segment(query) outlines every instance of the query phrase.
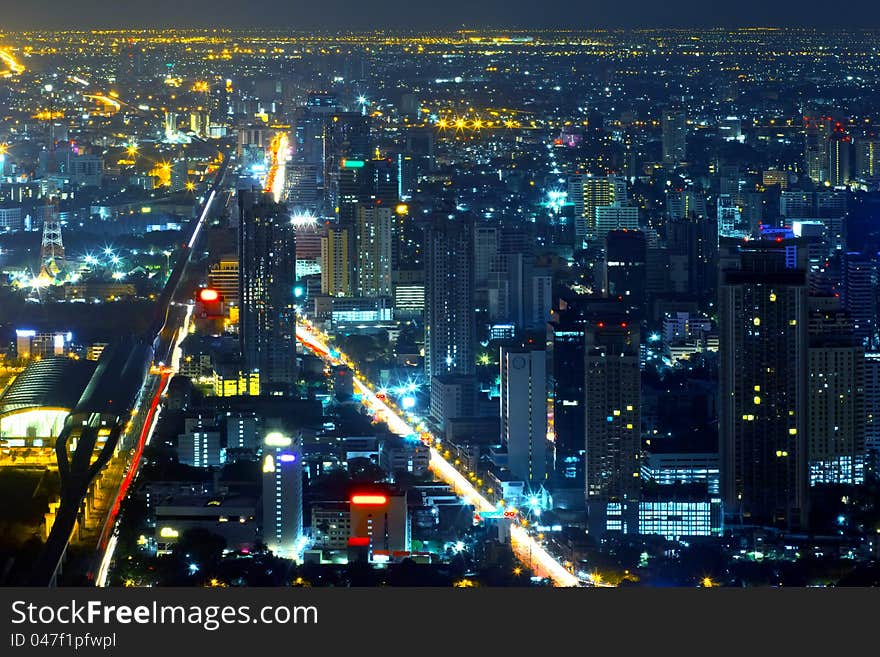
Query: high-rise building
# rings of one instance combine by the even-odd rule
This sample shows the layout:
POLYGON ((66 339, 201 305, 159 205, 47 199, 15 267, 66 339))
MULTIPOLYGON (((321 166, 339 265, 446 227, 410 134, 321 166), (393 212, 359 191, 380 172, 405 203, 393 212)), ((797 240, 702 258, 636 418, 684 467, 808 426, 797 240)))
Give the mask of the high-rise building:
POLYGON ((502 347, 500 355, 500 395, 502 443, 506 446, 508 454, 508 468, 513 476, 536 489, 546 481, 548 473, 547 406, 547 354, 543 348, 531 348, 527 345, 508 347, 502 347))
POLYGON ((586 498, 590 528, 599 531, 634 531, 637 524, 637 503, 640 492, 640 468, 638 460, 641 444, 639 328, 630 320, 621 303, 618 308, 607 306, 604 312, 595 312, 586 326, 585 357, 585 406, 586 498))
POLYGON ((435 216, 425 233, 425 306, 424 321, 425 343, 425 373, 430 382, 432 416, 441 427, 448 419, 473 407, 473 379, 476 367, 476 330, 474 310, 473 259, 473 219, 465 216, 446 217, 435 216))
POLYGON ((263 540, 268 548, 280 556, 290 558, 297 556, 303 534, 302 478, 303 468, 301 448, 297 440, 276 431, 266 434, 263 445, 262 469, 263 529, 263 540))
POLYGON ((642 231, 624 230, 617 230, 606 233, 605 244, 604 289, 606 296, 620 299, 631 309, 643 314, 647 297, 646 246, 645 235, 642 231))
MULTIPOLYGON (((597 236, 597 219, 596 208, 609 206, 620 207, 627 206, 627 193, 625 179, 618 176, 589 176, 577 175, 569 178, 569 197, 574 204, 575 218, 575 239, 581 241, 597 236)), ((624 212, 624 217, 628 219, 631 215, 624 212)))
POLYGON ((582 507, 584 498, 585 437, 585 336, 587 320, 579 307, 563 302, 564 307, 554 311, 548 327, 548 370, 551 375, 550 388, 552 403, 550 418, 555 450, 555 470, 552 488, 555 500, 568 506, 582 507))
POLYGON ((321 239, 321 290, 322 294, 333 296, 352 296, 352 289, 350 275, 350 262, 349 229, 341 226, 328 226, 325 234, 321 239))
POLYGON ((289 217, 282 207, 273 202, 271 195, 242 189, 239 193, 240 220, 239 224, 240 300, 240 329, 241 349, 247 371, 259 371, 261 394, 294 394, 297 377, 296 344, 296 319, 294 306, 295 262, 294 230, 289 217))
POLYGON ((831 187, 845 186, 852 178, 851 161, 852 138, 840 127, 836 127, 828 142, 828 168, 827 180, 831 187))
POLYGON ((717 226, 716 222, 706 217, 693 216, 687 219, 667 223, 667 243, 669 263, 669 276, 672 289, 676 292, 695 295, 699 299, 714 300, 717 286, 717 269, 718 249, 717 226))
POLYGON ((880 468, 880 352, 865 353, 863 367, 863 375, 864 387, 863 394, 865 413, 865 430, 864 440, 865 444, 866 464, 873 468, 875 472, 880 468))
POLYGON ((674 110, 668 110, 663 112, 661 120, 662 138, 662 153, 664 165, 677 166, 686 160, 686 142, 687 132, 686 115, 682 112, 674 110))
POLYGON ((438 215, 426 229, 425 250, 426 257, 425 304, 425 370, 428 377, 449 374, 473 375, 476 366, 473 279, 473 220, 465 216, 446 217, 438 215))
POLYGON ((857 177, 863 180, 875 180, 880 179, 880 139, 875 137, 871 138, 860 138, 856 140, 855 149, 855 162, 856 166, 855 171, 857 177))
POLYGON ((876 289, 878 280, 876 263, 871 257, 858 252, 846 252, 843 259, 843 272, 842 303, 852 318, 854 334, 860 343, 867 349, 874 349, 877 345, 877 298, 876 289))
POLYGON ((357 263, 356 268, 357 284, 356 288, 358 296, 369 297, 390 297, 392 293, 391 275, 392 269, 392 208, 384 205, 369 205, 359 204, 356 209, 357 251, 357 263))
POLYGON ((804 117, 804 165, 806 174, 815 183, 826 182, 828 171, 828 140, 831 134, 832 126, 832 118, 828 116, 822 116, 814 111, 804 117))
POLYGON ((844 311, 830 310, 814 310, 809 317, 809 373, 808 422, 807 429, 811 486, 822 483, 835 484, 858 484, 863 482, 865 417, 864 404, 864 349, 855 339, 851 318, 844 311))
POLYGON ((806 245, 794 239, 761 239, 748 241, 732 240, 724 245, 736 255, 722 268, 720 290, 720 410, 719 427, 722 462, 722 493, 727 513, 747 523, 803 527, 807 518, 807 392, 808 374, 806 245))
POLYGON ((224 302, 237 305, 239 301, 239 263, 237 257, 234 254, 221 257, 219 261, 210 267, 208 274, 208 287, 215 289, 219 292, 224 302))

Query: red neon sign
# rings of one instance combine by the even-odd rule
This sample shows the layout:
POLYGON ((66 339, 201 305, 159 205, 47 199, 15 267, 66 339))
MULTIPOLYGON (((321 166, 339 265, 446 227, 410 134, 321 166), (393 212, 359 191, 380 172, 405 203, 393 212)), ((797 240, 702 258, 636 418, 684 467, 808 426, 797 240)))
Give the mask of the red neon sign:
POLYGON ((357 505, 386 505, 388 501, 387 495, 377 494, 354 494, 351 499, 351 503, 357 505))
POLYGON ((350 537, 348 540, 348 545, 351 547, 366 547, 370 545, 370 537, 350 537))

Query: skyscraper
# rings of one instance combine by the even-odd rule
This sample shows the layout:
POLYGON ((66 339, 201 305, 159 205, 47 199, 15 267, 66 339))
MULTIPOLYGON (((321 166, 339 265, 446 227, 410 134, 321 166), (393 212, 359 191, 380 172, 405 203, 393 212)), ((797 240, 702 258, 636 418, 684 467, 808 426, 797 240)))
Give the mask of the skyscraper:
POLYGON ((852 172, 851 164, 852 139, 838 123, 828 141, 828 169, 827 181, 833 187, 844 186, 850 181, 852 172))
POLYGON ((647 282, 646 261, 647 251, 645 235, 642 231, 620 230, 608 232, 605 239, 606 254, 604 272, 604 289, 607 296, 620 299, 630 308, 642 314, 646 300, 647 282))
POLYGON ((860 179, 867 180, 877 180, 880 176, 880 140, 875 136, 856 139, 856 153, 855 158, 856 170, 856 174, 860 179))
POLYGON ((720 288, 720 408, 719 427, 722 464, 722 491, 726 512, 748 523, 803 527, 807 518, 807 384, 808 378, 806 245, 798 240, 778 238, 724 243, 736 256, 722 269, 720 288))
POLYGON ((350 277, 350 263, 349 228, 337 226, 328 226, 325 235, 321 237, 321 294, 333 296, 351 296, 352 292, 350 277))
POLYGON ((859 252, 848 252, 844 254, 842 300, 843 306, 849 313, 853 321, 853 329, 856 337, 865 348, 870 350, 877 346, 877 297, 876 293, 877 279, 877 267, 872 258, 859 252))
POLYGON ((472 375, 475 371, 475 341, 473 266, 473 220, 465 216, 446 217, 436 216, 426 229, 425 250, 426 259, 425 304, 425 370, 428 377, 447 374, 472 375))
POLYGON ((501 348, 500 360, 500 396, 502 441, 508 452, 508 468, 514 477, 525 482, 535 490, 543 484, 548 475, 547 404, 547 354, 543 348, 530 348, 526 345, 501 348))
POLYGON ((278 554, 288 558, 296 556, 299 540, 303 534, 302 477, 303 466, 300 445, 292 438, 276 431, 267 434, 264 441, 262 467, 263 535, 263 539, 269 549, 278 554))
POLYGON ((624 304, 598 305, 591 314, 591 320, 586 326, 585 359, 585 409, 586 497, 590 529, 597 531, 634 531, 637 523, 637 503, 640 492, 639 465, 638 458, 641 445, 639 330, 625 313, 624 304))
POLYGON ((296 319, 294 306, 295 260, 294 230, 290 218, 279 205, 275 204, 269 194, 247 190, 239 190, 239 219, 240 330, 241 349, 246 369, 259 371, 261 394, 294 394, 297 375, 296 346, 296 319))
POLYGON ((431 387, 431 415, 440 427, 449 419, 472 414, 475 400, 476 338, 473 263, 473 221, 470 217, 438 215, 433 218, 425 233, 425 311, 424 316, 425 348, 425 371, 431 387))
POLYGON ((569 198, 573 201, 575 212, 575 236, 577 241, 595 237, 597 229, 596 223, 597 219, 596 208, 609 206, 622 207, 627 205, 627 192, 625 180, 618 176, 584 176, 578 175, 569 179, 569 198))
POLYGON ((687 134, 686 115, 682 112, 673 109, 663 112, 661 121, 662 137, 662 153, 664 165, 676 166, 686 159, 686 138, 687 134))
POLYGON ((551 426, 555 451, 555 470, 551 490, 556 504, 564 508, 583 508, 584 503, 585 469, 585 338, 587 320, 582 306, 576 300, 572 302, 561 301, 559 310, 554 310, 547 330, 549 386, 552 400, 551 426))
POLYGON ((365 297, 390 297, 392 293, 391 282, 392 252, 392 208, 382 205, 372 205, 358 204, 355 219, 358 243, 356 272, 357 278, 357 295, 365 297))
POLYGON ((857 484, 863 482, 865 420, 864 399, 864 350, 854 336, 851 318, 844 311, 816 309, 809 314, 809 408, 807 432, 811 483, 857 484))

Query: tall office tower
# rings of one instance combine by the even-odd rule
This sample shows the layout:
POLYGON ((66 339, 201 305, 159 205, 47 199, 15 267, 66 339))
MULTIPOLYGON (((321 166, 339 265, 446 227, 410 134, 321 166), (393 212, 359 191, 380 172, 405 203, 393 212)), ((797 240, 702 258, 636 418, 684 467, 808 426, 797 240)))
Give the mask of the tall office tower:
POLYGON ((336 226, 328 226, 325 234, 321 239, 321 294, 335 296, 352 296, 352 289, 350 275, 350 259, 349 228, 336 226))
POLYGON ((722 268, 720 287, 720 407, 719 426, 722 467, 722 490, 726 512, 746 523, 802 527, 806 524, 808 472, 807 467, 807 288, 806 251, 801 241, 789 239, 748 241, 726 240, 722 247, 733 255, 722 268))
POLYGON ((474 282, 477 289, 484 289, 488 287, 490 267, 493 259, 499 252, 499 226, 492 224, 479 223, 475 225, 474 232, 474 282))
POLYGON ((370 136, 370 118, 354 112, 335 112, 324 124, 324 167, 325 179, 329 176, 331 172, 337 171, 347 161, 360 163, 361 168, 372 155, 372 142, 370 136))
POLYGON ((554 461, 555 467, 552 485, 554 504, 562 508, 584 508, 585 474, 585 342, 587 318, 582 305, 576 300, 572 303, 561 301, 559 310, 554 310, 547 327, 548 367, 551 377, 549 385, 552 401, 552 410, 550 417, 555 453, 554 461))
POLYGON ((877 302, 876 289, 878 281, 877 268, 875 261, 869 256, 858 252, 848 252, 844 254, 842 300, 843 306, 849 313, 853 321, 854 334, 858 340, 866 349, 871 350, 877 346, 877 302))
POLYGON ((880 140, 875 136, 872 137, 860 138, 856 140, 855 149, 855 155, 856 175, 859 179, 866 180, 875 180, 880 179, 880 140))
POLYGON ((630 309, 641 315, 644 313, 647 296, 647 251, 645 235, 642 231, 621 230, 608 232, 605 239, 605 253, 603 289, 606 296, 619 299, 630 309))
POLYGON ((585 356, 585 431, 586 469, 585 486, 589 525, 594 531, 637 531, 637 502, 640 496, 639 455, 641 445, 639 329, 621 307, 615 310, 611 308, 598 319, 592 319, 586 328, 585 356))
POLYGON ((314 213, 318 211, 320 200, 318 185, 318 166, 314 164, 303 163, 292 160, 286 164, 285 197, 288 205, 294 212, 307 213, 314 213))
POLYGON ((369 205, 359 204, 356 209, 357 251, 356 259, 357 295, 363 297, 390 297, 392 293, 391 279, 392 241, 392 208, 382 205, 369 205))
POLYGON ((717 224, 714 220, 704 217, 693 217, 680 221, 670 221, 667 225, 667 245, 669 256, 669 272, 672 289, 676 292, 695 295, 699 300, 712 300, 716 299, 718 249, 717 224))
POLYGON ((828 172, 826 180, 833 187, 844 186, 851 180, 851 161, 852 139, 838 123, 828 141, 828 172))
POLYGON ((863 367, 863 373, 864 389, 863 394, 865 413, 865 433, 864 437, 866 460, 866 465, 876 472, 880 467, 880 352, 865 353, 863 367))
POLYGON ((706 198, 698 193, 690 190, 680 191, 667 191, 666 198, 667 217, 672 220, 681 220, 689 218, 693 216, 700 217, 707 217, 706 198))
POLYGON ((239 288, 239 263, 237 258, 234 254, 222 256, 219 261, 210 267, 208 274, 208 287, 213 288, 219 291, 225 303, 237 305, 240 297, 239 288))
POLYGON ((809 314, 809 372, 808 423, 807 428, 810 484, 858 484, 863 482, 865 423, 864 390, 864 348, 856 342, 850 317, 844 311, 816 309, 809 314))
POLYGON ((686 114, 675 110, 668 110, 663 112, 661 120, 662 136, 662 153, 664 165, 676 166, 686 160, 686 139, 687 135, 686 114))
POLYGON ((742 217, 740 208, 736 204, 735 200, 731 195, 724 194, 718 196, 717 207, 717 221, 718 235, 719 239, 723 237, 744 237, 748 235, 748 231, 744 227, 742 223, 742 217))
POLYGON ((248 190, 239 190, 239 198, 240 324, 241 351, 248 371, 258 370, 260 374, 260 394, 294 394, 297 377, 296 344, 296 319, 294 306, 295 262, 294 228, 284 208, 274 203, 270 194, 248 190))
POLYGON ((369 200, 370 177, 369 171, 362 160, 344 160, 339 168, 329 170, 325 189, 327 198, 328 207, 332 208, 340 225, 353 227, 355 222, 356 208, 358 204, 369 200))
POLYGON ((544 484, 548 476, 547 401, 547 355, 544 349, 530 349, 524 346, 502 347, 500 357, 500 405, 502 441, 508 451, 508 468, 513 476, 535 489, 544 484))
POLYGON ((575 237, 577 242, 596 237, 596 208, 608 206, 620 207, 627 206, 628 202, 626 180, 618 176, 609 175, 600 177, 588 176, 572 176, 569 180, 569 197, 574 204, 575 216, 575 237))
POLYGON ((426 230, 425 243, 425 371, 428 378, 447 374, 474 375, 476 366, 476 330, 474 318, 474 298, 473 219, 467 216, 456 216, 451 219, 444 215, 435 216, 426 230))
POLYGON ((303 468, 301 447, 298 439, 294 439, 279 432, 270 432, 264 438, 262 463, 263 540, 269 549, 279 556, 290 558, 298 557, 299 544, 303 534, 302 478, 303 468))
POLYGON ((806 174, 814 183, 822 183, 827 179, 828 167, 828 142, 831 132, 831 117, 822 116, 812 112, 804 117, 804 165, 806 174))
POLYGON ((534 232, 529 225, 498 226, 492 233, 476 229, 481 238, 480 253, 475 252, 475 268, 484 268, 486 264, 479 261, 485 255, 489 256, 486 288, 478 288, 477 302, 482 302, 481 294, 485 291, 488 315, 490 322, 511 324, 518 328, 545 328, 552 302, 552 275, 549 269, 536 265, 534 232))
POLYGON ((369 199, 392 210, 400 199, 398 173, 397 166, 393 158, 374 158, 366 163, 369 175, 369 199))

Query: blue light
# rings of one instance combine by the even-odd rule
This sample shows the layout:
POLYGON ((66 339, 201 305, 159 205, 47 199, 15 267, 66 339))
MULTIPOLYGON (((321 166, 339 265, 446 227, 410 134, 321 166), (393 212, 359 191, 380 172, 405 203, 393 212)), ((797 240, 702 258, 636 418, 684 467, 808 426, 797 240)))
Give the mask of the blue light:
POLYGON ((404 409, 409 410, 415 407, 416 401, 414 397, 410 396, 402 397, 401 404, 404 409))

